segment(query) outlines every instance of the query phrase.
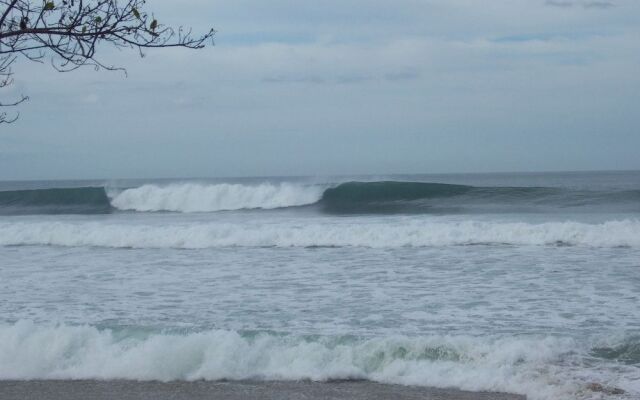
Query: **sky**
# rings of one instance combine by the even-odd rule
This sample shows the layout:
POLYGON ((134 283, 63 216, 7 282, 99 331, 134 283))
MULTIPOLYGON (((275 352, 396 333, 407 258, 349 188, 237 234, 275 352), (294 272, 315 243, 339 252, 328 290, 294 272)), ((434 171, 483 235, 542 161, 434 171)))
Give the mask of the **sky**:
POLYGON ((640 169, 640 0, 397 0, 393 1, 335 0, 312 1, 300 0, 149 0, 146 5, 163 24, 192 26, 196 31, 217 30, 215 45, 201 50, 169 49, 149 51, 143 59, 135 52, 100 47, 100 61, 127 68, 128 73, 96 71, 89 67, 70 73, 57 73, 49 66, 21 60, 14 68, 16 83, 0 97, 24 93, 31 99, 20 107, 20 120, 12 125, 0 125, 0 180, 257 176, 529 171, 604 170, 640 169))

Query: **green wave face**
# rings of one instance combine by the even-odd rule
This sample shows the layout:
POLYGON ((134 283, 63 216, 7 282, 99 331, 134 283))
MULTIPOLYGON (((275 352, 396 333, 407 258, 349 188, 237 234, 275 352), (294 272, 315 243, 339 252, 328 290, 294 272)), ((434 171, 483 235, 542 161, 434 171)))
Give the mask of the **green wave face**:
POLYGON ((429 198, 455 196, 466 193, 474 187, 469 186, 448 184, 413 182, 385 181, 378 182, 349 182, 341 184, 334 188, 327 189, 324 193, 322 200, 326 202, 361 202, 394 201, 402 200, 407 201, 429 198))
POLYGON ((437 213, 444 214, 464 212, 508 212, 551 211, 571 208, 577 210, 601 209, 640 212, 640 190, 622 191, 594 191, 547 187, 479 187, 449 184, 420 182, 378 181, 380 182, 347 182, 325 191, 320 202, 321 209, 328 213, 342 214, 437 213))
POLYGON ((409 211, 413 210, 417 212, 424 211, 424 207, 414 204, 410 207, 407 203, 423 200, 459 196, 467 193, 474 188, 470 186, 434 183, 385 181, 378 182, 349 182, 341 184, 334 188, 327 189, 324 193, 320 203, 326 212, 341 213, 353 213, 360 212, 365 213, 376 212, 383 213, 409 211))
POLYGON ((111 212, 112 208, 108 197, 103 187, 83 187, 81 188, 62 188, 8 191, 0 192, 0 215, 37 214, 98 214, 111 212))
POLYGON ((640 336, 634 336, 626 339, 623 343, 608 347, 597 347, 592 349, 592 355, 599 358, 610 360, 615 360, 619 362, 631 365, 640 365, 640 336))

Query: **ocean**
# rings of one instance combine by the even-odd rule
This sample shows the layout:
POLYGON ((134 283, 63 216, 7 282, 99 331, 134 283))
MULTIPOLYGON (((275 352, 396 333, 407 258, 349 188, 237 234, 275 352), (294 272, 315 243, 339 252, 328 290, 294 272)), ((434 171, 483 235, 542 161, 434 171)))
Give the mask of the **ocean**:
POLYGON ((267 380, 356 380, 480 391, 500 391, 526 395, 531 400, 581 399, 637 399, 640 395, 640 172, 552 173, 361 176, 318 178, 187 179, 0 182, 0 379, 267 380))

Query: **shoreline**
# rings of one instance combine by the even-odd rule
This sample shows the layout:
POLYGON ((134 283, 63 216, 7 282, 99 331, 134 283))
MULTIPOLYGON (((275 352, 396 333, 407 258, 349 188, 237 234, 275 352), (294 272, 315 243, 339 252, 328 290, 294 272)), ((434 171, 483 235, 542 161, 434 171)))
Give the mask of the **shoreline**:
POLYGON ((318 400, 322 399, 345 400, 380 400, 384 399, 407 400, 526 400, 525 396, 506 393, 490 392, 477 392, 438 388, 385 384, 362 380, 334 381, 323 382, 303 381, 169 381, 171 382, 119 380, 2 380, 0 384, 0 397, 4 400, 106 400, 110 399, 127 400, 194 400, 217 399, 242 400, 271 400, 292 399, 318 400))

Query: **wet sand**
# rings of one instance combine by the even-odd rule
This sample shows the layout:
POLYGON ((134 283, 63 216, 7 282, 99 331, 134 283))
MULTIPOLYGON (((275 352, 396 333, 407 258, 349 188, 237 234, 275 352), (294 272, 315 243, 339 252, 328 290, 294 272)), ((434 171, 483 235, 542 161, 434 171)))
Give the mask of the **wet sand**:
POLYGON ((289 381, 267 382, 245 381, 225 381, 221 382, 201 381, 190 382, 178 381, 165 383, 152 381, 147 382, 119 380, 115 381, 72 380, 36 380, 34 381, 0 381, 0 399, 5 400, 134 400, 201 400, 218 399, 241 400, 291 400, 296 399, 317 400, 376 400, 380 399, 411 400, 525 400, 524 396, 501 393, 473 392, 455 390, 380 384, 367 381, 347 381, 329 382, 289 381))

